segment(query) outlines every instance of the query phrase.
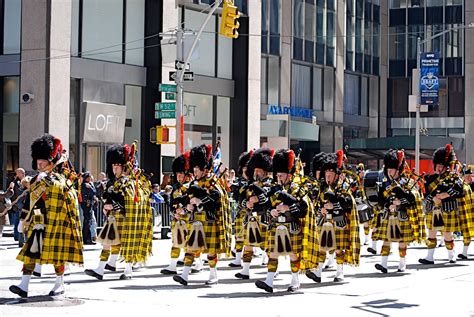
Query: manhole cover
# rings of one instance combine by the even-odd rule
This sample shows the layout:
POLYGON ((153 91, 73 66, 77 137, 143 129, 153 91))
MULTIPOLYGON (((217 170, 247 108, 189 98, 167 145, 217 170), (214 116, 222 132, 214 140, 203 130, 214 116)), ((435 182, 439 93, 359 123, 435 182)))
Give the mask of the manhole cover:
POLYGON ((81 305, 85 303, 85 301, 78 299, 62 297, 58 297, 54 298, 49 296, 37 296, 35 297, 30 297, 25 299, 21 298, 17 299, 8 299, 1 302, 0 301, 0 305, 14 305, 26 307, 63 307, 76 306, 81 305))

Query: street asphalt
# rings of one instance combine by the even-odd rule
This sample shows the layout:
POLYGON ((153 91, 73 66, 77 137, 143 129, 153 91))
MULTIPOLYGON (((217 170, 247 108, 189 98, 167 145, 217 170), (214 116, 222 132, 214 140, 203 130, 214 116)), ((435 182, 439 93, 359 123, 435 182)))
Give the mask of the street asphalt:
MULTIPOLYGON (((322 283, 316 284, 304 276, 300 275, 301 289, 293 293, 286 292, 291 278, 288 258, 280 258, 279 273, 275 280, 275 290, 271 295, 255 287, 255 280, 265 278, 266 270, 259 257, 253 259, 249 280, 238 280, 234 276, 240 269, 227 267, 231 260, 221 259, 218 264, 219 285, 205 286, 210 271, 206 266, 202 272, 190 275, 188 287, 182 286, 173 281, 172 276, 160 275, 160 270, 168 265, 171 240, 153 240, 153 255, 149 260, 146 267, 134 272, 133 279, 124 281, 118 279, 123 270, 124 264, 118 264, 118 271, 106 273, 102 282, 83 274, 84 268, 95 268, 100 254, 100 245, 86 246, 84 267, 72 266, 71 274, 65 277, 66 294, 54 298, 47 296, 55 281, 53 266, 44 266, 42 278, 33 277, 29 289, 29 298, 23 300, 8 290, 10 285, 19 283, 21 274, 21 263, 15 259, 20 249, 12 237, 2 237, 0 241, 0 317, 41 316, 184 316, 316 316, 322 314, 336 316, 474 316, 474 261, 466 260, 451 264, 447 260, 447 253, 444 247, 437 248, 435 254, 436 264, 427 266, 418 264, 418 259, 426 254, 425 246, 419 245, 409 247, 407 258, 407 270, 403 273, 397 273, 398 259, 398 249, 394 244, 389 261, 389 274, 381 274, 373 266, 380 261, 380 256, 372 256, 367 251, 367 245, 362 248, 361 266, 357 267, 345 267, 345 280, 341 283, 332 282, 336 271, 332 269, 323 272, 322 283)), ((459 253, 462 249, 462 240, 456 240, 456 249, 459 253)), ((470 258, 474 260, 474 246, 471 247, 470 258)))

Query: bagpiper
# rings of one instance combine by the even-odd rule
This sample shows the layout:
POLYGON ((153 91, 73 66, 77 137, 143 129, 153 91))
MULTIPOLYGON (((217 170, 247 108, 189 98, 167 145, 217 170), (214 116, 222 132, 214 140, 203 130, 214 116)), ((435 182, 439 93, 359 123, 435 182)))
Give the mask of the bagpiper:
POLYGON ((359 224, 358 215, 354 199, 351 194, 349 185, 344 178, 343 170, 344 164, 344 154, 343 150, 339 150, 335 154, 331 154, 326 157, 321 172, 324 176, 324 190, 322 190, 315 204, 318 214, 319 250, 319 264, 315 273, 316 277, 315 282, 321 282, 321 275, 324 264, 326 253, 335 250, 337 267, 336 275, 334 279, 335 282, 343 281, 344 277, 343 270, 343 264, 358 265, 360 258, 360 247, 359 224))
MULTIPOLYGON (((464 171, 464 176, 465 186, 468 186, 470 189, 471 204, 474 203, 474 180, 473 176, 474 172, 474 165, 467 165, 464 171)), ((468 260, 468 250, 471 242, 474 237, 472 230, 466 230, 462 232, 463 238, 463 249, 462 253, 458 254, 458 259, 463 260, 468 260)), ((469 221, 474 224, 474 219, 471 219, 474 217, 474 213, 471 208, 471 213, 467 214, 471 216, 470 220, 465 217, 464 222, 465 223, 469 221)), ((470 190, 466 188, 466 191, 470 190)))
MULTIPOLYGON (((102 281, 108 261, 113 264, 118 258, 125 263, 125 272, 118 278, 125 280, 132 278, 132 265, 146 262, 152 251, 152 213, 150 200, 151 184, 137 165, 136 158, 136 142, 131 146, 124 144, 115 144, 108 149, 106 158, 108 181, 106 190, 103 195, 104 202, 103 211, 107 220, 102 230, 98 236, 98 240, 103 246, 98 267, 94 269, 86 269, 85 273, 102 281)), ((108 268, 115 272, 115 267, 109 264, 108 268)))
POLYGON ((190 154, 190 167, 193 171, 194 179, 187 190, 189 201, 186 206, 189 213, 188 233, 183 270, 181 274, 173 276, 174 281, 186 286, 188 283, 188 277, 196 252, 207 253, 207 257, 210 269, 210 274, 206 285, 218 284, 217 267, 218 255, 222 253, 230 254, 231 232, 231 223, 228 197, 225 189, 216 176, 210 174, 213 165, 212 150, 211 145, 203 145, 192 148, 190 154))
POLYGON ((299 289, 300 285, 298 274, 300 270, 300 256, 303 249, 303 222, 308 210, 308 205, 305 199, 306 194, 306 190, 297 183, 292 180, 295 169, 295 153, 289 149, 283 149, 276 152, 273 158, 273 172, 279 184, 272 187, 272 192, 270 197, 271 209, 270 213, 272 218, 268 230, 268 238, 269 260, 267 267, 267 276, 265 280, 257 280, 255 283, 257 287, 271 293, 273 290, 273 281, 278 265, 278 257, 281 255, 289 255, 292 275, 291 283, 288 288, 288 292, 293 292, 299 289))
POLYGON ((26 197, 21 216, 20 229, 27 232, 28 239, 23 246, 17 258, 23 263, 21 284, 9 286, 10 291, 22 297, 27 297, 30 279, 36 264, 54 264, 56 279, 53 289, 49 292, 49 296, 64 294, 64 271, 66 263, 83 265, 83 243, 79 218, 79 208, 77 195, 75 190, 60 171, 61 164, 68 160, 63 152, 61 140, 50 134, 45 134, 31 144, 32 168, 39 173, 30 180, 30 194, 26 197))
POLYGON ((242 271, 234 275, 241 279, 249 279, 250 273, 250 265, 254 253, 253 248, 262 248, 264 257, 267 255, 267 228, 269 220, 267 212, 268 207, 269 195, 273 181, 272 177, 269 175, 272 170, 272 158, 275 151, 271 149, 263 148, 255 151, 251 157, 247 165, 247 172, 252 173, 251 181, 244 189, 242 194, 243 198, 241 202, 242 231, 239 235, 244 238, 244 249, 242 259, 242 271))
POLYGON ((245 235, 243 227, 243 221, 245 212, 243 211, 246 207, 246 203, 244 201, 246 188, 248 184, 252 179, 253 175, 249 175, 247 167, 248 163, 254 152, 253 150, 247 152, 243 152, 239 157, 238 162, 238 173, 239 177, 237 182, 231 186, 233 192, 234 200, 237 201, 237 210, 234 221, 235 243, 235 259, 229 263, 229 267, 242 267, 242 253, 244 246, 245 235))
POLYGON ((455 264, 456 260, 454 252, 454 241, 453 232, 460 231, 467 232, 472 229, 472 222, 470 221, 472 210, 472 206, 469 192, 470 188, 464 182, 460 173, 460 164, 457 160, 452 144, 448 144, 444 147, 436 149, 433 155, 433 161, 435 173, 425 178, 425 187, 426 193, 424 202, 426 215, 425 219, 428 230, 428 238, 426 243, 428 250, 427 257, 418 260, 422 264, 434 264, 434 253, 436 246, 436 233, 441 230, 448 253, 448 261, 455 264), (462 223, 461 219, 465 219, 467 223, 462 223))
POLYGON ((407 164, 405 160, 405 155, 403 150, 389 150, 384 157, 384 170, 385 180, 382 185, 379 200, 383 206, 382 215, 382 219, 375 233, 372 238, 374 240, 382 240, 383 244, 381 254, 381 263, 375 264, 375 268, 383 273, 388 273, 387 263, 390 252, 392 242, 398 242, 399 248, 399 261, 398 272, 404 272, 406 268, 406 262, 407 244, 414 242, 419 243, 424 240, 425 232, 423 219, 422 200, 421 195, 416 186, 416 182, 406 175, 406 170, 407 164))
POLYGON ((187 206, 186 201, 187 201, 186 190, 192 177, 189 173, 189 160, 190 152, 188 151, 183 154, 175 158, 172 163, 172 169, 175 183, 174 183, 170 201, 172 210, 171 232, 172 236, 171 238, 172 242, 170 264, 165 268, 161 270, 161 273, 167 275, 172 275, 177 274, 177 266, 178 260, 181 250, 185 248, 188 233, 187 229, 188 219, 188 215, 185 210, 187 206))

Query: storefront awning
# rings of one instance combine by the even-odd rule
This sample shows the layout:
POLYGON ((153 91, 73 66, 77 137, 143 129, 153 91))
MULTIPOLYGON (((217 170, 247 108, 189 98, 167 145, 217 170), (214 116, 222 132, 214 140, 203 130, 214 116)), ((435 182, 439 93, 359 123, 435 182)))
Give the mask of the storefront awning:
MULTIPOLYGON (((390 149, 404 149, 407 157, 414 158, 415 156, 415 136, 393 136, 395 137, 377 138, 353 139, 345 140, 345 145, 349 146, 348 155, 354 158, 362 160, 375 159, 382 159, 386 151, 390 149)), ((447 144, 452 143, 454 150, 459 151, 464 149, 464 140, 460 138, 429 136, 420 136, 420 159, 431 159, 434 150, 447 144)))

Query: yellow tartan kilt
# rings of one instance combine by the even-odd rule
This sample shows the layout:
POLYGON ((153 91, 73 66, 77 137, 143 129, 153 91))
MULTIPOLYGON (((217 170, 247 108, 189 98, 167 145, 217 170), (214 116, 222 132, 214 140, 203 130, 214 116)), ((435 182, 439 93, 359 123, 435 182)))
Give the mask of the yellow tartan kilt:
POLYGON ((245 240, 245 236, 246 236, 243 226, 243 220, 245 216, 245 211, 240 209, 236 216, 234 221, 235 227, 235 239, 237 242, 241 242, 245 240))
MULTIPOLYGON (((444 227, 443 232, 454 232, 459 230, 459 221, 456 211, 452 211, 448 213, 442 211, 442 215, 444 223, 444 227)), ((426 227, 427 225, 428 230, 432 230, 432 226, 433 212, 431 212, 425 215, 425 217, 426 227)))
MULTIPOLYGON (((350 227, 348 223, 345 228, 341 229, 334 226, 335 230, 336 244, 336 250, 346 250, 350 249, 351 242, 350 237, 350 227)), ((320 237, 322 228, 321 226, 318 226, 318 237, 320 237)))
POLYGON ((266 238, 268 250, 270 252, 276 252, 274 251, 275 245, 275 239, 276 229, 279 225, 283 225, 287 228, 289 233, 292 252, 295 254, 300 254, 303 250, 303 229, 302 227, 299 233, 291 233, 290 230, 290 224, 288 223, 278 223, 273 226, 272 226, 270 230, 267 230, 267 240, 266 238))
MULTIPOLYGON (((412 228, 409 220, 405 221, 399 221, 402 240, 399 242, 410 243, 415 241, 413 228, 412 228)), ((388 241, 387 233, 388 225, 388 219, 383 219, 382 218, 380 226, 376 229, 378 230, 373 234, 372 238, 373 240, 377 240, 388 241)))
MULTIPOLYGON (((200 221, 203 225, 205 236, 205 241, 207 248, 202 248, 201 252, 209 254, 217 254, 221 253, 222 249, 220 244, 219 235, 220 231, 218 221, 207 221, 204 212, 202 213, 195 213, 195 221, 200 221)), ((187 226, 188 230, 188 234, 187 241, 189 239, 193 224, 188 222, 187 226)), ((187 253, 187 247, 186 250, 187 253)))

